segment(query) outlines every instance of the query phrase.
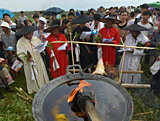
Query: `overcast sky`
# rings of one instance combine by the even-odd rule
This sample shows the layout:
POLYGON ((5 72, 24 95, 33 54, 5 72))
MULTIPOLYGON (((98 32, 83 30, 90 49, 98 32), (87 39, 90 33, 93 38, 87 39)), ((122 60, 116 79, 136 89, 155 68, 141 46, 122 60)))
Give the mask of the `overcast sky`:
POLYGON ((102 5, 103 6, 106 8, 113 6, 119 6, 119 7, 123 5, 124 6, 135 6, 140 5, 144 3, 156 2, 155 1, 157 0, 0 0, 0 8, 6 8, 12 11, 19 11, 24 10, 22 11, 39 10, 46 9, 50 7, 59 7, 65 10, 69 10, 71 8, 82 10, 87 10, 89 8, 97 8, 102 5))

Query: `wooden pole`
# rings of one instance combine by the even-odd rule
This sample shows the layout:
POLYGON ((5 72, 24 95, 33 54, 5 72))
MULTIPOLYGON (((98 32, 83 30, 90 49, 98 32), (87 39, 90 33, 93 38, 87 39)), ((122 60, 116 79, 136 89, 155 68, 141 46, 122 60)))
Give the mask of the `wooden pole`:
POLYGON ((124 51, 123 55, 121 68, 120 75, 118 82, 120 84, 121 84, 121 80, 122 76, 124 63, 125 59, 126 47, 126 41, 125 39, 125 44, 124 51))
MULTIPOLYGON (((112 44, 98 43, 85 42, 75 41, 68 41, 68 43, 72 43, 83 44, 93 45, 97 45, 110 46, 119 47, 123 47, 124 49, 125 45, 120 45, 112 44)), ((158 48, 152 47, 144 47, 130 46, 126 46, 126 48, 130 48, 143 49, 156 49, 158 48)), ((53 43, 66 43, 66 41, 53 41, 55 42, 50 42, 53 43)))
MULTIPOLYGON (((71 52, 72 60, 72 64, 74 67, 75 62, 74 64, 74 58, 73 49, 73 45, 72 41, 73 43, 72 38, 72 33, 70 33, 70 37, 71 47, 71 52)), ((75 69, 73 66, 73 73, 75 74, 75 69)))
POLYGON ((92 102, 88 101, 90 100, 86 100, 84 101, 85 107, 85 111, 87 114, 89 118, 90 119, 92 120, 90 121, 103 121, 97 111, 95 107, 92 102))
POLYGON ((123 45, 124 45, 124 43, 121 37, 120 36, 120 40, 123 45))
POLYGON ((130 73, 141 74, 144 72, 142 71, 122 71, 122 73, 130 73))
POLYGON ((151 85, 149 84, 127 84, 124 83, 120 85, 123 86, 125 88, 151 88, 151 85))
POLYGON ((148 114, 152 114, 154 112, 152 111, 148 112, 147 112, 135 114, 134 113, 133 118, 135 116, 139 116, 148 114))

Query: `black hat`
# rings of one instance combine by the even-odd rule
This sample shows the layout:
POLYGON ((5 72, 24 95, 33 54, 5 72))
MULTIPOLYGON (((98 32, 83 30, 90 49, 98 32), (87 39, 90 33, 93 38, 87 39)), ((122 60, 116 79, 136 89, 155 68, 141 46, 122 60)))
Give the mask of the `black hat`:
POLYGON ((28 34, 39 29, 40 29, 40 27, 32 26, 28 26, 28 25, 24 27, 17 32, 16 35, 23 35, 28 34))
POLYGON ((72 21, 72 23, 77 24, 84 24, 93 20, 93 17, 92 16, 88 16, 83 14, 83 11, 81 11, 81 15, 77 17, 75 17, 72 21))
POLYGON ((102 22, 106 23, 108 19, 109 20, 112 20, 113 22, 113 24, 117 24, 121 22, 121 21, 111 16, 107 16, 103 18, 102 17, 101 22, 102 22))
POLYGON ((53 25, 44 30, 44 32, 53 32, 51 31, 55 28, 61 28, 63 26, 57 25, 53 25))
POLYGON ((148 31, 150 30, 146 28, 137 24, 134 24, 125 28, 123 28, 123 30, 132 31, 148 31))

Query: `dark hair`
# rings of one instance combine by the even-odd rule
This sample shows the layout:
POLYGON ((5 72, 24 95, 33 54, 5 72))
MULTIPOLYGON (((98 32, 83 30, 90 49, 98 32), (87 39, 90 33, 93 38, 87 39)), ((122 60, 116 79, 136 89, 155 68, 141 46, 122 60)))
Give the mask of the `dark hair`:
POLYGON ((66 17, 66 14, 62 14, 61 17, 66 17))
POLYGON ((127 16, 129 14, 128 11, 124 10, 125 11, 121 11, 120 14, 121 15, 123 13, 127 13, 127 16))
POLYGON ((94 14, 93 17, 95 20, 100 21, 101 17, 101 15, 99 14, 94 14))
POLYGON ((70 12, 68 15, 68 17, 71 16, 75 17, 73 16, 75 16, 74 13, 70 12))
POLYGON ((142 8, 144 8, 148 9, 149 8, 148 3, 147 5, 146 3, 139 6, 142 8))
POLYGON ((141 14, 143 15, 147 15, 151 16, 151 13, 148 9, 147 11, 145 11, 141 14))
POLYGON ((92 7, 89 11, 91 12, 91 11, 96 9, 93 8, 92 7))
POLYGON ((116 17, 117 19, 117 15, 116 14, 112 14, 111 17, 116 17))
POLYGON ((130 15, 130 17, 134 17, 135 16, 135 12, 131 12, 130 15))
POLYGON ((88 15, 93 14, 94 16, 94 13, 92 12, 88 12, 88 15))
POLYGON ((118 7, 115 7, 116 10, 118 10, 118 7))
POLYGON ((155 11, 159 11, 159 8, 155 8, 155 11))
POLYGON ((114 9, 113 7, 110 7, 109 10, 114 9))
POLYGON ((9 16, 9 17, 11 16, 7 13, 6 13, 4 14, 3 15, 3 19, 5 16, 9 16))
POLYGON ((141 10, 137 9, 133 12, 138 13, 140 13, 140 11, 141 10))
POLYGON ((38 14, 34 14, 33 17, 33 19, 38 18, 39 18, 39 15, 38 14))
POLYGON ((105 7, 101 6, 100 5, 100 9, 105 7))
POLYGON ((63 25, 63 23, 67 24, 69 22, 68 19, 64 19, 62 22, 63 25))
POLYGON ((118 13, 119 16, 119 11, 114 11, 118 13))
POLYGON ((17 23, 19 24, 16 24, 16 29, 20 29, 24 27, 25 26, 21 23, 17 23))
POLYGON ((22 13, 24 13, 24 11, 19 12, 22 13))
POLYGON ((75 10, 73 9, 72 7, 69 11, 70 12, 75 10))
POLYGON ((32 22, 32 21, 28 19, 27 22, 33 23, 32 22))

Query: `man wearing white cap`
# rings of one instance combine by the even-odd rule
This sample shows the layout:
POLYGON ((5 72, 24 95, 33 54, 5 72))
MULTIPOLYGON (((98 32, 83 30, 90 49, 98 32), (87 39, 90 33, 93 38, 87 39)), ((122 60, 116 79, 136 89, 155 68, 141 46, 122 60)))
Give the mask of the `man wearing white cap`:
POLYGON ((34 36, 38 37, 43 43, 45 40, 49 35, 49 33, 44 33, 43 30, 46 29, 46 22, 47 22, 45 18, 44 17, 40 17, 38 21, 40 21, 38 23, 38 27, 40 27, 40 29, 34 32, 34 36))
MULTIPOLYGON (((34 34, 34 36, 38 37, 41 41, 41 42, 45 42, 47 37, 51 34, 50 33, 46 33, 42 30, 46 29, 46 24, 47 22, 45 18, 44 17, 40 17, 38 21, 38 27, 40 27, 40 29, 35 31, 34 34)), ((47 51, 45 48, 45 55, 43 56, 43 60, 44 58, 45 57, 47 69, 50 71, 50 65, 49 56, 47 51)))
POLYGON ((8 23, 6 22, 2 22, 1 27, 3 31, 1 35, 1 38, 5 48, 8 48, 10 46, 14 48, 16 51, 16 44, 17 42, 15 32, 14 33, 11 29, 10 31, 10 27, 8 23))

